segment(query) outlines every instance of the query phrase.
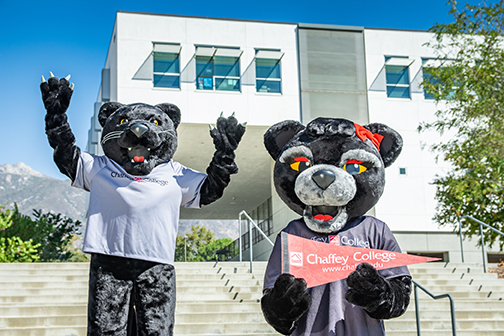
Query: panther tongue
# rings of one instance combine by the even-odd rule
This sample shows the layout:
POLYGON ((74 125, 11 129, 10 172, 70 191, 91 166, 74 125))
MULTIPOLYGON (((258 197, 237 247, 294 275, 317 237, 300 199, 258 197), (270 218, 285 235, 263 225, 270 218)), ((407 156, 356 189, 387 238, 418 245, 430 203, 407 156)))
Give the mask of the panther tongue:
POLYGON ((334 219, 332 218, 334 217, 330 215, 326 215, 320 214, 319 215, 315 215, 314 218, 318 220, 327 221, 334 219))
POLYGON ((142 146, 137 146, 132 148, 128 148, 128 156, 132 163, 146 163, 149 158, 150 153, 149 149, 142 146))
POLYGON ((333 219, 335 215, 337 215, 338 211, 338 207, 332 206, 313 206, 312 210, 314 215, 313 216, 314 219, 324 221, 329 221, 333 219))

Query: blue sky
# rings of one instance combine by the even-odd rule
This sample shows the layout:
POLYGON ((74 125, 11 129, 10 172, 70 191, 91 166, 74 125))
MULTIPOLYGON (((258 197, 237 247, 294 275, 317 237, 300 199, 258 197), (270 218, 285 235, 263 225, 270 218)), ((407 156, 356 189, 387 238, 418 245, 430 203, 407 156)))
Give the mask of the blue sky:
POLYGON ((31 0, 19 1, 0 0, 0 117, 0 164, 23 162, 38 171, 55 178, 66 179, 59 172, 52 160, 52 151, 47 142, 44 130, 44 110, 39 91, 40 75, 48 77, 51 70, 58 78, 72 74, 71 82, 75 83, 75 90, 68 113, 71 126, 77 139, 77 145, 85 149, 93 108, 98 92, 101 70, 104 64, 117 10, 196 16, 301 23, 348 25, 369 27, 426 30, 436 23, 447 23, 451 21, 444 0, 407 1, 387 1, 365 0, 357 1, 323 0, 302 1, 296 0, 216 1, 169 1, 165 0, 143 1, 94 1, 35 1, 31 0))

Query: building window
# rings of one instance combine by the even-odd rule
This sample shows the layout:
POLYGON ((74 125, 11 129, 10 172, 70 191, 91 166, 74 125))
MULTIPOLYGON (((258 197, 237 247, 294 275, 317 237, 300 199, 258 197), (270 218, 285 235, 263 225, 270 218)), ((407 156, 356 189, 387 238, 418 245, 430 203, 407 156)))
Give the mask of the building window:
POLYGON ((237 48, 233 48, 197 47, 196 54, 196 89, 201 90, 236 91, 240 92, 240 58, 242 51, 237 48))
MULTIPOLYGON (((436 86, 439 84, 439 78, 434 76, 433 74, 429 73, 428 67, 438 68, 441 69, 445 66, 449 66, 454 61, 447 59, 443 60, 424 58, 426 59, 422 59, 422 69, 423 79, 436 86)), ((448 99, 453 99, 453 98, 458 87, 457 85, 453 85, 451 89, 446 97, 448 99)), ((427 93, 424 88, 424 98, 427 100, 435 100, 435 96, 431 93, 427 93)))
MULTIPOLYGON (((435 85, 437 81, 433 78, 433 77, 428 71, 427 65, 428 66, 433 66, 435 61, 436 60, 430 59, 424 59, 426 58, 422 59, 422 69, 423 81, 427 80, 435 85)), ((423 93, 424 91, 424 98, 427 100, 432 100, 436 98, 431 94, 427 93, 427 92, 424 88, 423 93)))
POLYGON ((386 79, 387 93, 387 97, 394 98, 410 98, 409 65, 414 61, 406 57, 385 57, 386 79))
POLYGON ((154 87, 171 88, 180 88, 180 53, 181 47, 177 44, 154 43, 153 58, 153 81, 154 87))
POLYGON ((278 50, 256 50, 255 62, 256 82, 256 91, 263 93, 282 93, 281 68, 281 58, 285 54, 278 50))

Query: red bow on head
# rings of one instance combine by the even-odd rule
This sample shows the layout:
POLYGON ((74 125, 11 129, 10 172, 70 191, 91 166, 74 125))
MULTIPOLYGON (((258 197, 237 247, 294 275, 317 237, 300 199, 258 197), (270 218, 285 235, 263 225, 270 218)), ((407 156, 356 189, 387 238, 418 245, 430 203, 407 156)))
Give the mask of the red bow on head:
POLYGON ((356 130, 356 134, 363 142, 367 139, 371 140, 372 143, 376 146, 379 151, 380 149, 380 144, 383 138, 383 136, 379 134, 375 133, 373 133, 359 124, 354 123, 354 125, 356 130))

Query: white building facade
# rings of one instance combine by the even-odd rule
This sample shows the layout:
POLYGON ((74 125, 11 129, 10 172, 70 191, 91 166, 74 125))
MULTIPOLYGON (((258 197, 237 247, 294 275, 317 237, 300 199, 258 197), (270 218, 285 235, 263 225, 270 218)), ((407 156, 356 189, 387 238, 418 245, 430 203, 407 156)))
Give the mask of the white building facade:
MULTIPOLYGON (((442 175, 447 168, 434 160, 434 156, 427 147, 440 139, 436 134, 417 133, 420 121, 431 120, 438 106, 421 90, 422 65, 434 56, 431 50, 423 44, 432 38, 428 32, 375 29, 355 27, 233 20, 125 12, 118 11, 89 134, 88 152, 102 154, 99 142, 101 130, 96 118, 99 107, 106 101, 117 101, 125 104, 139 102, 154 104, 168 102, 176 104, 182 110, 182 121, 179 127, 179 147, 174 159, 191 168, 204 171, 211 159, 213 148, 207 124, 214 123, 220 114, 228 115, 234 112, 239 121, 247 123, 247 131, 237 153, 237 161, 240 171, 232 180, 222 199, 201 210, 182 210, 183 219, 237 219, 240 211, 246 210, 272 239, 291 220, 299 216, 287 208, 276 195, 271 178, 273 164, 262 144, 262 136, 269 126, 286 119, 298 120, 305 124, 319 116, 346 118, 364 125, 371 122, 384 123, 398 131, 404 139, 404 149, 396 162, 387 169, 385 193, 370 214, 386 222, 396 235, 403 250, 407 252, 439 256, 446 261, 461 261, 460 241, 450 228, 439 228, 432 218, 435 212, 435 187, 431 184, 436 174, 442 175)), ((252 240, 255 260, 266 260, 272 247, 254 231, 252 240)), ((465 261, 481 262, 481 253, 472 241, 464 241, 465 261)), ((245 235, 245 249, 250 246, 245 235)))

